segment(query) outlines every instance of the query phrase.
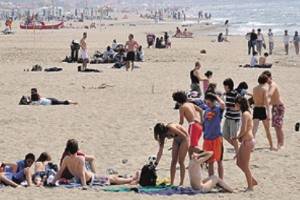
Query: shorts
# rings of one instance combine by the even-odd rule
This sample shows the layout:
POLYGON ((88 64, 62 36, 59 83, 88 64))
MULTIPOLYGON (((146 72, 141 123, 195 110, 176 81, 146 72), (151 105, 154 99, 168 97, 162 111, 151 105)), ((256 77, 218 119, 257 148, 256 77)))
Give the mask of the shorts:
POLYGON ((279 105, 273 105, 272 108, 272 126, 275 127, 281 128, 283 125, 283 121, 285 110, 285 108, 283 104, 279 105))
POLYGON ((195 83, 192 83, 191 86, 191 91, 195 91, 199 93, 198 94, 200 97, 202 94, 202 92, 199 84, 195 83))
POLYGON ((267 119, 267 115, 266 108, 264 107, 254 107, 253 112, 253 119, 258 119, 262 121, 267 119))
POLYGON ((224 124, 223 125, 223 137, 227 139, 232 139, 237 137, 237 132, 238 134, 240 124, 240 120, 227 119, 226 117, 224 124))
POLYGON ((81 50, 81 56, 83 60, 88 60, 89 58, 87 50, 81 50))
POLYGON ((88 182, 87 183, 87 184, 93 186, 91 185, 104 186, 108 186, 112 183, 110 183, 110 178, 106 176, 99 176, 93 175, 90 181, 88 182))
POLYGON ((189 124, 189 130, 188 130, 190 138, 190 147, 194 147, 198 146, 199 139, 201 138, 202 134, 202 127, 200 123, 198 122, 193 122, 189 124))
POLYGON ((129 61, 134 61, 135 59, 135 52, 131 51, 127 53, 127 55, 126 60, 129 61))
POLYGON ((213 140, 208 140, 204 139, 203 148, 204 151, 212 151, 213 153, 213 154, 211 158, 207 160, 207 163, 212 163, 216 161, 218 162, 223 160, 223 138, 220 136, 213 140))
POLYGON ((19 184, 26 180, 25 173, 24 174, 24 170, 25 169, 21 170, 18 172, 13 174, 12 178, 12 182, 13 180, 14 182, 19 184))

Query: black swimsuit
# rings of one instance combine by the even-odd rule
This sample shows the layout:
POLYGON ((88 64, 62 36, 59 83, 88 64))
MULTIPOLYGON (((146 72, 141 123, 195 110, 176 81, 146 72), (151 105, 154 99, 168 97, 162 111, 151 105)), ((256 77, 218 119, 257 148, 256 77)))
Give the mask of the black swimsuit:
POLYGON ((254 107, 253 112, 253 119, 258 119, 262 121, 267 119, 267 115, 266 108, 264 107, 254 107))

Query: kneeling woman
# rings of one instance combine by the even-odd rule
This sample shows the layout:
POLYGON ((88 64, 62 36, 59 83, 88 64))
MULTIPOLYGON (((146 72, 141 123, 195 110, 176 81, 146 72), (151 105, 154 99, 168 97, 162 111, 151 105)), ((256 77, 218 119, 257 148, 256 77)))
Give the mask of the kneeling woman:
POLYGON ((173 123, 170 123, 166 125, 161 123, 158 123, 154 128, 154 136, 155 140, 157 140, 159 144, 159 150, 157 154, 157 164, 158 164, 162 156, 164 147, 165 139, 173 139, 172 152, 172 158, 170 170, 171 182, 172 186, 174 183, 175 176, 176 170, 176 166, 177 162, 179 163, 180 167, 180 185, 183 185, 184 180, 185 176, 185 166, 184 162, 186 157, 189 145, 189 140, 188 133, 181 125, 173 123))

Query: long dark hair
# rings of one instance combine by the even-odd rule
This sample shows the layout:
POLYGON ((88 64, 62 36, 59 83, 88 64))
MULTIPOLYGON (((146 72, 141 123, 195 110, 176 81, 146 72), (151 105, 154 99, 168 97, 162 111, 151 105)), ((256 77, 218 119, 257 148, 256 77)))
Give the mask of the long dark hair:
POLYGON ((241 112, 243 113, 247 111, 250 112, 250 107, 247 99, 244 97, 239 96, 239 98, 238 96, 235 102, 237 104, 239 104, 241 112))
POLYGON ((160 144, 164 144, 164 141, 167 136, 168 129, 167 126, 162 123, 157 123, 154 128, 154 139, 157 140, 160 144))
POLYGON ((41 153, 39 157, 36 161, 37 162, 41 162, 50 161, 51 160, 51 156, 46 152, 42 152, 44 153, 41 153))

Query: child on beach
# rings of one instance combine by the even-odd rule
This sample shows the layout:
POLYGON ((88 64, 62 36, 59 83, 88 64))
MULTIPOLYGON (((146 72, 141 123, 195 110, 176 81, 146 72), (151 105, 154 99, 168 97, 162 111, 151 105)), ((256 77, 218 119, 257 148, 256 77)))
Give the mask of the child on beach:
POLYGON ((208 107, 205 111, 204 116, 204 137, 203 150, 206 151, 212 151, 213 155, 207 162, 209 165, 208 172, 209 176, 215 175, 214 174, 214 163, 217 162, 218 166, 218 170, 219 178, 223 180, 223 176, 224 172, 222 160, 223 154, 223 140, 221 130, 221 125, 222 115, 225 108, 225 104, 223 100, 215 94, 209 93, 205 95, 205 101, 208 107), (219 105, 216 104, 217 101, 219 105))
POLYGON ((238 167, 244 172, 247 180, 248 187, 246 191, 252 191, 254 186, 257 185, 257 181, 254 179, 250 170, 250 165, 249 163, 250 159, 251 151, 253 151, 255 144, 255 140, 252 132, 253 126, 253 122, 248 103, 247 99, 243 97, 238 97, 235 102, 236 109, 241 111, 242 113, 242 120, 240 132, 237 138, 240 142, 241 144, 236 155, 238 167))

